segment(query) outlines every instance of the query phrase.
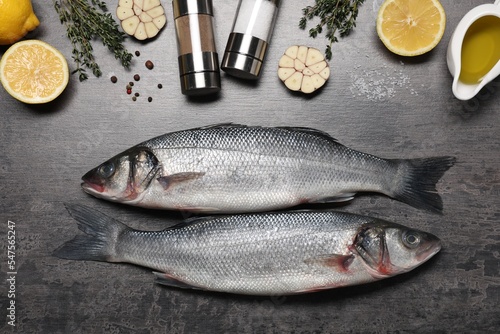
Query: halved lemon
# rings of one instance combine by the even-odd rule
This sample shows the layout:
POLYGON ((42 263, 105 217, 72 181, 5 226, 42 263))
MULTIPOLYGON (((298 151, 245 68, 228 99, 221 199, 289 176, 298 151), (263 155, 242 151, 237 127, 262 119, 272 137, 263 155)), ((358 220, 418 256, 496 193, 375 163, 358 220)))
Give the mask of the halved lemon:
POLYGON ((9 94, 20 101, 30 104, 39 104, 52 101, 62 93, 68 84, 69 78, 68 64, 64 56, 56 49, 52 46, 44 42, 37 40, 26 40, 14 44, 7 50, 0 61, 0 81, 9 94))
POLYGON ((386 47, 391 51, 399 55, 406 56, 414 56, 421 55, 433 49, 439 42, 444 34, 446 22, 446 17, 445 12, 441 4, 438 0, 386 0, 379 9, 376 26, 378 35, 386 47))

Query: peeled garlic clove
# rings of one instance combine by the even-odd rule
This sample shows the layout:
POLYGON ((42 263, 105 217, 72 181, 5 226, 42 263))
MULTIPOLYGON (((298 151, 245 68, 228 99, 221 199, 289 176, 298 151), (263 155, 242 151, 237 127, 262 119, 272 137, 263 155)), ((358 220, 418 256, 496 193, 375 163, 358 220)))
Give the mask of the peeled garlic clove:
POLYGON ((287 88, 293 91, 300 91, 306 94, 312 93, 323 86, 326 82, 330 75, 330 69, 322 53, 317 49, 304 46, 291 46, 286 50, 284 54, 280 59, 278 65, 278 76, 284 83, 287 88))
POLYGON ((159 0, 120 0, 116 12, 117 16, 121 23, 124 32, 140 40, 144 40, 150 38, 155 37, 158 33, 166 24, 166 18, 164 9, 159 0))

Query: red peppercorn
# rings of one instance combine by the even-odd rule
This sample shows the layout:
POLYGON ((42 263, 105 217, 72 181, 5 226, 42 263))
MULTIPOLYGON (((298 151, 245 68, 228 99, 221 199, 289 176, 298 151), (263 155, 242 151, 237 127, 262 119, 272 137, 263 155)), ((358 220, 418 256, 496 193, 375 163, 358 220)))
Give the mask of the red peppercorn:
POLYGON ((131 94, 132 92, 132 90, 131 89, 127 89, 127 94, 131 94))

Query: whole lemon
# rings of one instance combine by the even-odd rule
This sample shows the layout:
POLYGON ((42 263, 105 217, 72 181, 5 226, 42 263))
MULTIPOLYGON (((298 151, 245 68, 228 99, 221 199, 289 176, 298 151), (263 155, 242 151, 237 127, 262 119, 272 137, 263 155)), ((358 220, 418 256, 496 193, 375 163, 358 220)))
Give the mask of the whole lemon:
POLYGON ((40 23, 33 11, 31 0, 0 0, 0 45, 9 45, 20 40, 23 37, 30 31, 34 30, 40 23))

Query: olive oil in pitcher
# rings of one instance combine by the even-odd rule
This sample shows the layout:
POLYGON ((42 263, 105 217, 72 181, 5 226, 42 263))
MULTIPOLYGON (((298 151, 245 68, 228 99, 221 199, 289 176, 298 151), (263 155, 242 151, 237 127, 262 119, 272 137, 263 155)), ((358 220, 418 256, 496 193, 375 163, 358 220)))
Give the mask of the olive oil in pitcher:
POLYGON ((469 84, 475 84, 481 81, 484 76, 491 70, 500 59, 500 17, 489 15, 480 18, 471 25, 468 30, 463 41, 462 49, 461 53, 462 57, 462 66, 459 79, 464 83, 469 84))

